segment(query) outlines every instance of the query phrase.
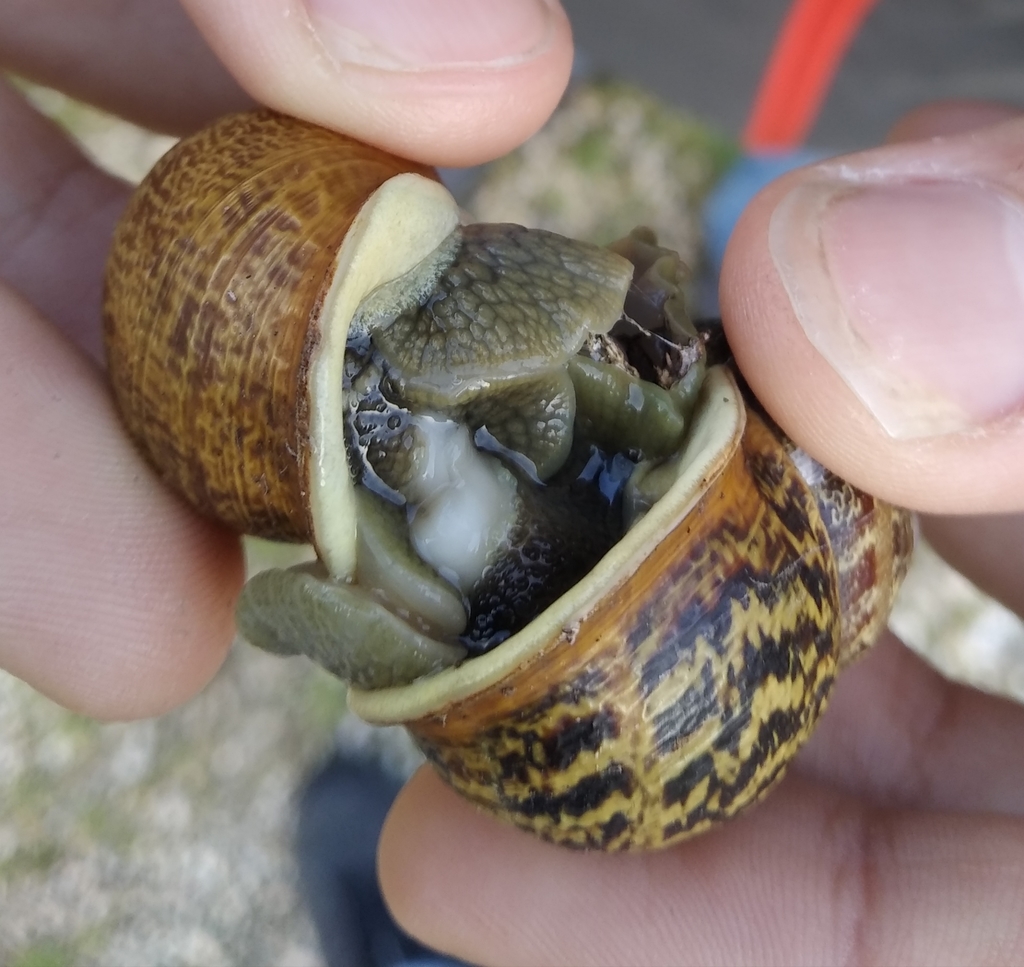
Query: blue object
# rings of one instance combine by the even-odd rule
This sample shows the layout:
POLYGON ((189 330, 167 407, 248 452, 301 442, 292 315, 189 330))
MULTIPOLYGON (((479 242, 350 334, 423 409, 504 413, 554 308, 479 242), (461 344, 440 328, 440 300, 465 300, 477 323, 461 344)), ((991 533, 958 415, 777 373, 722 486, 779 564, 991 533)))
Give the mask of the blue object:
POLYGON ((824 159, 830 153, 808 149, 799 149, 795 151, 742 156, 723 176, 705 200, 703 212, 703 225, 706 253, 715 281, 720 271, 727 243, 735 225, 746 206, 763 187, 792 169, 824 159))

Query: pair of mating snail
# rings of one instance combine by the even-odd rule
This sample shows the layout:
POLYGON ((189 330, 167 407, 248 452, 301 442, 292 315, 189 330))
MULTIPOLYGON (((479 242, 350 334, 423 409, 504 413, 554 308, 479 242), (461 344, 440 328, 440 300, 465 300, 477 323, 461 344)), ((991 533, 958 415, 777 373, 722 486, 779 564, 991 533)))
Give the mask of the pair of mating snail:
POLYGON ((854 489, 796 450, 745 395, 727 361, 707 354, 720 340, 691 326, 674 283, 676 260, 640 231, 613 251, 514 226, 462 226, 456 205, 430 170, 303 122, 265 111, 231 116, 180 144, 161 160, 133 198, 118 228, 107 273, 105 318, 110 376, 125 424, 155 468, 198 509, 246 533, 314 544, 317 565, 256 575, 243 593, 237 614, 243 635, 274 652, 307 654, 351 682, 349 707, 371 723, 404 723, 442 776, 471 801, 553 842, 612 850, 661 847, 707 828, 763 796, 810 733, 837 674, 882 628, 912 549, 910 516, 854 489))

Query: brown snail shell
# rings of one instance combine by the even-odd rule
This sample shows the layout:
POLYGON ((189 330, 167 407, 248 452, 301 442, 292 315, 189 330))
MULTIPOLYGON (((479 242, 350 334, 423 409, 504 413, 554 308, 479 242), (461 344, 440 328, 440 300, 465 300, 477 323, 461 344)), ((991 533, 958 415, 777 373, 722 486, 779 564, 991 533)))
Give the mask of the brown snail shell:
POLYGON ((168 481, 202 512, 246 533, 284 540, 315 541, 323 551, 322 531, 334 526, 321 493, 344 468, 344 455, 309 443, 322 429, 312 411, 312 399, 329 394, 345 346, 331 343, 330 316, 384 281, 380 267, 401 265, 396 274, 427 256, 458 222, 458 210, 431 170, 372 147, 268 111, 233 115, 178 145, 160 161, 130 203, 117 228, 106 275, 105 332, 110 377, 127 430, 168 481), (376 197, 373 213, 364 204, 387 182, 392 190, 376 197), (397 237, 390 230, 393 209, 403 228, 397 237))
MULTIPOLYGON (((796 450, 755 406, 747 405, 729 368, 709 370, 682 450, 671 458, 670 488, 588 575, 516 634, 486 654, 399 687, 350 690, 350 708, 373 723, 405 723, 444 778, 472 801, 545 838, 571 846, 622 849, 661 847, 706 828, 758 799, 776 782, 817 721, 837 671, 872 641, 884 624, 913 546, 909 515, 857 491, 796 450)), ((119 227, 109 265, 105 311, 111 381, 128 429, 167 481, 202 511, 250 534, 313 542, 330 572, 341 581, 352 576, 355 526, 344 454, 327 449, 348 321, 363 296, 420 265, 457 225, 457 208, 426 169, 330 132, 267 111, 226 118, 164 158, 136 194, 119 227)))

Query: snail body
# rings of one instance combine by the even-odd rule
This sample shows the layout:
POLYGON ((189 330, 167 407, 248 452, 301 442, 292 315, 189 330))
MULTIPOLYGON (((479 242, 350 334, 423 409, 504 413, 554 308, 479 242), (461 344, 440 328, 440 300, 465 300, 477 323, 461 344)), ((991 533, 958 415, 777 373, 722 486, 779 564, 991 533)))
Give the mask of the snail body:
MULTIPOLYGON (((227 118, 172 150, 140 188, 118 228, 107 276, 105 319, 111 381, 127 428, 165 480, 201 511, 249 534, 313 543, 320 562, 314 569, 254 577, 239 608, 242 632, 273 651, 307 653, 352 682, 349 707, 371 723, 405 723, 442 776, 473 802, 556 843, 613 850, 661 847, 707 828, 760 798, 782 774, 824 707, 835 673, 873 640, 883 626, 913 545, 909 516, 836 479, 791 445, 741 389, 728 364, 674 363, 659 387, 637 376, 612 325, 661 254, 622 257, 568 240, 460 227, 457 208, 429 170, 303 122, 265 111, 227 118), (640 462, 628 485, 641 494, 626 526, 572 584, 500 626, 469 606, 468 623, 494 642, 475 655, 458 608, 497 567, 493 560, 460 584, 448 565, 409 553, 416 537, 370 547, 378 530, 414 528, 429 500, 408 468, 427 464, 433 441, 447 424, 475 427, 478 448, 462 442, 454 450, 491 468, 479 479, 503 493, 493 503, 526 508, 512 525, 486 511, 502 547, 517 529, 527 533, 525 557, 588 528, 519 494, 528 475, 544 493, 558 493, 585 424, 593 452, 620 423, 633 434, 622 447, 640 462), (395 571, 403 579, 363 594, 370 572, 395 571), (533 286, 528 306, 507 312, 506 295, 533 286), (338 658, 335 639, 348 635, 355 650, 338 658), (620 396, 631 406, 604 417, 620 396), (375 494, 353 486, 359 472, 375 494)), ((680 360, 702 343, 671 324, 656 344, 680 360)), ((529 563, 509 581, 546 584, 549 573, 529 563)))

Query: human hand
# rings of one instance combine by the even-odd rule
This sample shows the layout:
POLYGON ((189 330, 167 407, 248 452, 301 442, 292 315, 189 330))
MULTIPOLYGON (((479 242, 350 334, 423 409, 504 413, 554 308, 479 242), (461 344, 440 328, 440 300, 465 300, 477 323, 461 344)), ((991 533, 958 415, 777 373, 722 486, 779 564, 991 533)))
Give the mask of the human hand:
MULTIPOLYGON (((379 858, 383 887, 397 919, 426 943, 477 964, 1018 963, 1024 951, 1024 708, 946 682, 889 636, 839 680, 830 708, 787 779, 760 807, 712 833, 658 855, 585 855, 559 850, 483 816, 423 770, 402 792, 385 827, 379 858)), ((1018 613, 1024 615, 1024 420, 1024 175, 1024 119, 1000 107, 960 104, 925 109, 899 124, 890 147, 792 173, 763 191, 746 212, 729 246, 721 287, 723 314, 736 359, 756 394, 787 432, 820 461, 872 493, 935 515, 923 518, 924 532, 952 563, 1018 613), (847 319, 856 336, 823 325, 847 319), (997 511, 998 517, 951 517, 997 511)))
MULTIPOLYGON (((114 224, 130 189, 92 166, 55 127, 35 114, 11 87, 0 84, 0 439, 0 665, 66 706, 103 719, 156 715, 195 694, 217 670, 234 635, 233 608, 243 574, 237 538, 196 517, 167 492, 127 439, 113 409, 99 364, 102 267, 114 224)), ((160 130, 183 134, 219 115, 259 101, 363 137, 410 157, 434 163, 471 164, 500 155, 531 134, 554 108, 567 80, 572 48, 567 22, 556 5, 537 0, 377 0, 371 3, 317 0, 153 0, 125 4, 99 0, 6 0, 0 11, 0 65, 160 130)))

